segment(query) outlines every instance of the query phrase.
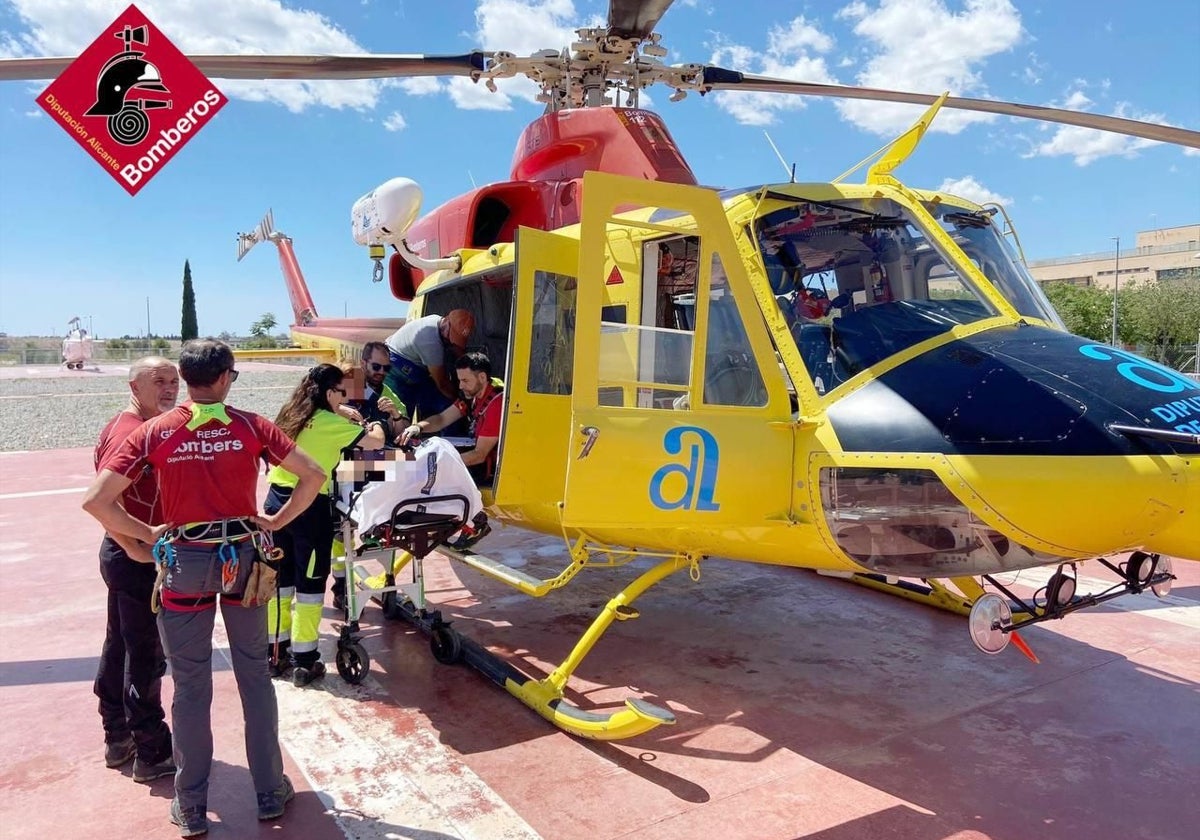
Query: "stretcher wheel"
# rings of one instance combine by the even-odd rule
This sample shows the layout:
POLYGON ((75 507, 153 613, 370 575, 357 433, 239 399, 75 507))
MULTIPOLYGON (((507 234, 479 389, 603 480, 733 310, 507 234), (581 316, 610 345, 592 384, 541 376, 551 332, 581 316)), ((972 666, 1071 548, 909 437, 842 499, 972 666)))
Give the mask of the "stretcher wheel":
POLYGON ((430 643, 433 656, 441 664, 455 664, 462 656, 462 641, 460 635, 454 630, 448 626, 442 625, 432 629, 430 637, 430 643))
POLYGON ((397 592, 391 591, 382 593, 381 600, 381 607, 384 617, 390 620, 398 620, 404 617, 400 607, 397 592))
POLYGON ((354 685, 361 683, 369 672, 370 664, 370 658, 364 647, 359 643, 355 642, 344 646, 339 646, 336 656, 336 667, 339 674, 347 683, 354 685))

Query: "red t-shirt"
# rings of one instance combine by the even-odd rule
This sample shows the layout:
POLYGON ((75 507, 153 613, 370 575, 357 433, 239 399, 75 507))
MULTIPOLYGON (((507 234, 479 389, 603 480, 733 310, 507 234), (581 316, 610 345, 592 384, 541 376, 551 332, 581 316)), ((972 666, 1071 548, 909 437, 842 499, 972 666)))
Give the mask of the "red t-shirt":
POLYGON ((503 392, 489 383, 479 397, 469 402, 463 399, 458 400, 455 405, 469 421, 471 433, 476 439, 483 437, 499 437, 503 412, 503 392))
MULTIPOLYGON (((489 383, 479 397, 469 401, 461 399, 454 404, 469 420, 470 430, 477 442, 479 438, 499 438, 504 398, 503 392, 489 383)), ((489 479, 494 473, 497 457, 498 447, 492 449, 484 463, 484 472, 489 479)))
MULTIPOLYGON (((157 479, 150 470, 142 470, 123 494, 123 508, 134 518, 151 525, 164 523, 162 508, 159 500, 157 479)), ((94 463, 97 473, 107 466, 106 462, 116 453, 132 432, 144 422, 140 416, 123 410, 102 429, 94 454, 94 463)))
POLYGON ((260 458, 276 465, 291 453, 296 444, 276 426, 259 415, 224 406, 228 423, 212 417, 191 430, 184 428, 192 418, 192 405, 188 403, 148 421, 132 432, 122 447, 105 464, 106 468, 132 479, 149 464, 158 481, 164 521, 172 525, 257 515, 256 491, 260 458), (162 445, 174 435, 165 449, 162 445))

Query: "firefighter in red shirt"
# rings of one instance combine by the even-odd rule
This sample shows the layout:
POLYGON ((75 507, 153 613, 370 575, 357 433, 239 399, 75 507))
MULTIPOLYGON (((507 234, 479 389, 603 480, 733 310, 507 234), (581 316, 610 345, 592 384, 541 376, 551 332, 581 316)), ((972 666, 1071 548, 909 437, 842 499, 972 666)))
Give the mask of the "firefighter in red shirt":
POLYGON ((492 370, 489 358, 483 352, 469 352, 459 357, 455 364, 458 384, 463 397, 443 411, 406 428, 401 436, 401 444, 406 444, 417 436, 438 431, 466 416, 469 420, 470 433, 474 439, 474 447, 462 454, 463 461, 481 486, 491 485, 494 475, 504 399, 502 386, 495 384, 491 377, 492 370))
POLYGON ((153 545, 163 582, 159 629, 175 682, 171 721, 174 730, 175 794, 169 815, 185 838, 207 832, 207 798, 213 746, 211 723, 212 637, 216 606, 220 603, 244 717, 247 760, 257 795, 259 820, 279 818, 295 792, 282 767, 276 699, 263 654, 266 647, 266 606, 243 605, 241 599, 262 541, 261 533, 284 526, 312 502, 325 479, 322 468, 267 419, 223 404, 237 375, 231 350, 222 341, 200 340, 188 342, 180 352, 179 368, 192 400, 139 426, 105 465, 85 496, 83 507, 109 531, 153 545), (290 499, 273 515, 260 515, 256 498, 258 472, 261 459, 282 465, 300 479, 290 499), (130 516, 119 504, 120 495, 149 467, 156 476, 165 524, 152 527, 130 516))
MULTIPOLYGON (((172 761, 172 742, 161 701, 161 682, 166 666, 155 618, 150 605, 156 570, 148 547, 120 534, 105 534, 100 550, 100 572, 108 590, 106 635, 94 684, 105 734, 105 762, 108 767, 118 767, 133 759, 133 779, 139 782, 148 782, 177 771, 172 761)), ((100 433, 93 460, 98 473, 134 430, 146 420, 174 408, 179 390, 179 376, 172 362, 159 356, 137 359, 129 368, 130 403, 110 421, 100 433)), ((154 476, 140 476, 122 495, 122 506, 131 516, 152 526, 163 523, 154 476)))

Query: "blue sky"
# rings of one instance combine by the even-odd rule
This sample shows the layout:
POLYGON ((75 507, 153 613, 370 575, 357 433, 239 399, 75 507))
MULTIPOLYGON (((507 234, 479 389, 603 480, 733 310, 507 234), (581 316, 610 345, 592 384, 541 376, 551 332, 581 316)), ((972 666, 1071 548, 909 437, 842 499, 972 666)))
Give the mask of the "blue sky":
MULTIPOLYGON (((34 104, 47 82, 0 84, 0 329, 11 334, 62 334, 71 315, 91 316, 98 335, 136 334, 146 329, 146 298, 154 333, 178 332, 183 260, 192 263, 201 333, 244 332, 265 311, 287 324, 291 316, 273 249, 264 245, 236 263, 235 237, 273 207, 277 228, 291 236, 320 314, 402 315, 405 307, 370 281, 371 262, 350 238, 349 207, 361 195, 392 176, 411 176, 423 186, 427 210, 478 184, 506 180, 519 130, 541 112, 532 83, 514 79, 493 96, 468 81, 404 83, 216 83, 232 100, 136 197, 131 197, 34 104)), ((1200 129, 1200 5, 1191 0, 1103 4, 1078 0, 911 0, 826 2, 678 0, 659 24, 669 63, 711 63, 769 75, 1066 106, 1200 129)), ((965 118, 944 112, 923 145, 898 173, 907 183, 1005 203, 1031 259, 1110 250, 1115 235, 1130 247, 1138 230, 1200 222, 1200 155, 1177 147, 1005 118, 965 118)), ((607 5, 599 0, 142 0, 137 6, 185 52, 337 53, 362 52, 457 54, 476 47, 526 53, 565 45, 573 28, 602 20, 607 5)), ((830 180, 893 137, 919 113, 911 107, 730 94, 668 102, 669 89, 654 89, 648 105, 662 115, 702 184, 739 186, 787 179, 763 132, 767 131, 803 180, 830 180)), ((0 56, 78 54, 127 4, 127 0, 0 0, 0 56)))

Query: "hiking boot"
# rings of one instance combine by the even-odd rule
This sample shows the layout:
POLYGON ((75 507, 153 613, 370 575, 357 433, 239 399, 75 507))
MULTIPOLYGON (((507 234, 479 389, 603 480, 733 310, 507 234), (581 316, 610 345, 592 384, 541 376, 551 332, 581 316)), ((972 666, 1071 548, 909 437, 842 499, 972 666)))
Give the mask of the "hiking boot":
POLYGON ((293 684, 297 687, 303 687, 324 676, 326 672, 324 663, 318 660, 307 666, 297 665, 293 673, 293 684))
POLYGON ((258 811, 257 817, 261 821, 267 821, 277 819, 283 815, 288 802, 294 798, 295 794, 294 788, 286 773, 279 788, 268 793, 257 793, 258 811))
POLYGON ((107 767, 112 768, 120 767, 136 756, 136 746, 132 736, 127 736, 124 740, 106 743, 105 750, 105 763, 107 767))
POLYGON ((285 658, 278 662, 274 662, 268 661, 268 669, 270 676, 274 679, 291 679, 293 675, 293 666, 290 660, 285 658))
POLYGON ((170 821, 179 827, 181 837, 193 837, 208 833, 208 824, 205 807, 201 806, 181 808, 177 798, 172 800, 170 811, 170 821))
POLYGON ((173 775, 177 769, 171 757, 156 763, 143 762, 140 757, 134 759, 133 770, 133 780, 140 783, 148 783, 164 776, 173 775))
POLYGON ((279 643, 277 652, 275 643, 268 643, 267 655, 268 671, 272 678, 283 678, 290 679, 292 674, 292 664, 290 656, 290 641, 284 641, 279 643))

